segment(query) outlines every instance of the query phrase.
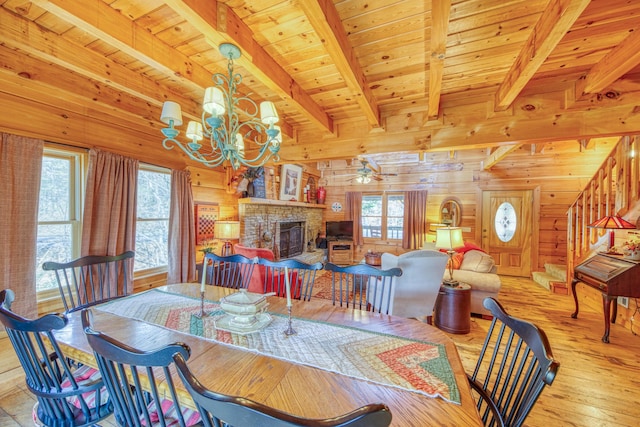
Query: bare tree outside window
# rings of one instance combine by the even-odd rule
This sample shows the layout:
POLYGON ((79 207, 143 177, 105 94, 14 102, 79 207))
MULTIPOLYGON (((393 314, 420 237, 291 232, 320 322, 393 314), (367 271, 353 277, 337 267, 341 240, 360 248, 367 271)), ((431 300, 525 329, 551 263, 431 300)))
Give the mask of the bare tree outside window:
POLYGON ((141 165, 138 176, 136 240, 134 271, 144 270, 153 268, 166 267, 168 263, 168 223, 170 206, 171 177, 168 171, 141 165))
POLYGON ((362 198, 362 223, 363 237, 378 240, 401 240, 403 236, 404 204, 404 194, 365 194, 362 198))

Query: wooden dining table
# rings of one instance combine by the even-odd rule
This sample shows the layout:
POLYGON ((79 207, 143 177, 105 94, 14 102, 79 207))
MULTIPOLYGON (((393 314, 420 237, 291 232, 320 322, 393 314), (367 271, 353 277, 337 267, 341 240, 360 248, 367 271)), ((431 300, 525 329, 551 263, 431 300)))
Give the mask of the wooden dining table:
MULTIPOLYGON (((443 345, 459 392, 459 404, 437 397, 430 397, 415 391, 341 374, 331 370, 321 369, 225 344, 122 315, 105 312, 98 306, 92 309, 94 328, 140 350, 150 350, 175 342, 185 342, 192 350, 187 364, 197 379, 210 389, 223 394, 245 397, 296 415, 311 418, 326 418, 343 414, 369 403, 385 403, 392 413, 392 426, 404 427, 447 426, 482 426, 462 364, 453 341, 435 327, 416 320, 386 315, 333 305, 331 301, 314 298, 310 301, 293 300, 291 309, 293 314, 292 325, 294 329, 304 319, 417 340, 443 345)), ((80 311, 68 314, 69 324, 56 333, 56 339, 68 356, 80 362, 97 366, 82 329, 80 311)), ((197 282, 160 286, 159 291, 193 298, 197 302, 200 297, 200 286, 197 282)), ((205 286, 204 301, 217 301, 237 290, 215 286, 205 286)), ((269 296, 267 311, 275 316, 287 314, 286 299, 276 296, 269 296)), ((186 392, 179 380, 175 382, 186 398, 186 392)), ((295 345, 296 335, 287 338, 295 345)))

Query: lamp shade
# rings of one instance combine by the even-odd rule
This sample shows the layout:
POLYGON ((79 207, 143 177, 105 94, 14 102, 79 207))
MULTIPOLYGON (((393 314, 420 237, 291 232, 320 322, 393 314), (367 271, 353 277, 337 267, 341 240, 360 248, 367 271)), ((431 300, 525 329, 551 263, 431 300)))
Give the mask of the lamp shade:
POLYGON ((456 248, 464 246, 464 243, 462 235, 462 229, 459 227, 445 227, 441 228, 436 228, 436 240, 435 244, 436 248, 441 249, 452 250, 456 248))
POLYGON ((205 91, 203 103, 203 109, 208 113, 214 116, 219 116, 225 113, 224 96, 222 90, 216 87, 208 87, 205 91))
POLYGON ((587 227, 591 228, 614 229, 636 229, 636 226, 617 215, 612 216, 606 216, 594 222, 587 227))
POLYGON ((239 239, 240 235, 240 223, 237 221, 215 221, 214 234, 216 238, 226 240, 239 239))
POLYGON ((203 129, 201 123, 193 121, 189 121, 186 133, 186 136, 190 139, 197 141, 199 141, 203 139, 203 129))
POLYGON ((273 102, 268 101, 264 101, 260 103, 260 109, 261 119, 264 124, 272 125, 279 121, 279 117, 273 102))
POLYGON ((164 101, 160 119, 164 124, 170 124, 170 121, 173 120, 173 126, 181 126, 183 122, 182 119, 181 108, 179 104, 175 102, 171 101, 164 101))

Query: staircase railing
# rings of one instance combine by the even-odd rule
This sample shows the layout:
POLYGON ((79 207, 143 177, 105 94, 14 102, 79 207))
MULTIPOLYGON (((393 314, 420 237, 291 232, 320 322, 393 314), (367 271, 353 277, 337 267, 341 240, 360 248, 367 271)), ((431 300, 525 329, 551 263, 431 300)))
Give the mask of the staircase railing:
MULTIPOLYGON (((568 222, 567 235, 567 275, 572 276, 574 266, 583 261, 606 238, 607 230, 601 229, 587 228, 589 224, 604 216, 617 214, 623 216, 640 198, 640 136, 626 136, 621 138, 589 182, 567 211, 568 222)), ((572 277, 566 277, 569 282, 572 277)))

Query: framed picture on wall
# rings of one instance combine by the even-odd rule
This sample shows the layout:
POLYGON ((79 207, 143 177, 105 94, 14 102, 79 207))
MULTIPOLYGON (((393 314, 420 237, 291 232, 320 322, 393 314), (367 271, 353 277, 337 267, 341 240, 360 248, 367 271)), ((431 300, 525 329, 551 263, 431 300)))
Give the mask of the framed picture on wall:
POLYGON ((203 245, 206 241, 214 238, 214 225, 219 216, 219 207, 217 203, 198 202, 194 202, 195 223, 196 231, 196 245, 203 245))
POLYGON ((292 201, 299 201, 300 199, 299 195, 301 187, 302 174, 303 168, 300 166, 289 164, 285 164, 282 166, 280 186, 280 200, 292 201))

